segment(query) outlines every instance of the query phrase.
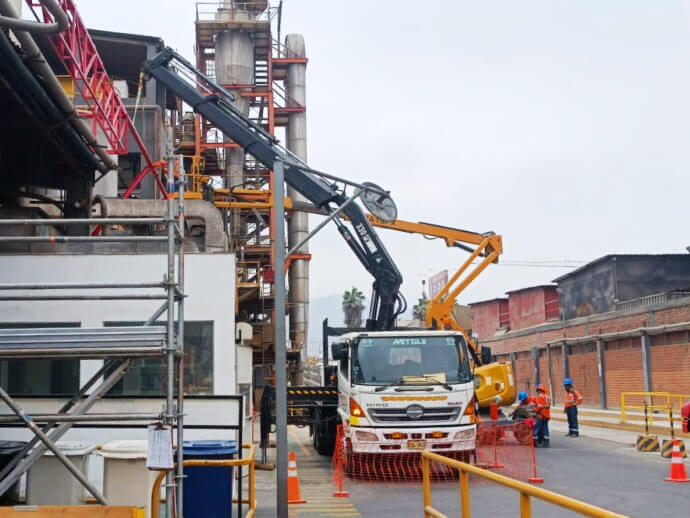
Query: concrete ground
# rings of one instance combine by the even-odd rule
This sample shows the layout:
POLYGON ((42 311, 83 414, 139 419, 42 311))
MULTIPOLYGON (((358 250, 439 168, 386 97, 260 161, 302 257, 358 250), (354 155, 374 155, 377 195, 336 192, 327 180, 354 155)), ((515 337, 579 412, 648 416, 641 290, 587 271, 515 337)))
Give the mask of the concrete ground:
MULTIPOLYGON (((552 448, 537 450, 539 474, 545 478, 544 488, 632 517, 673 518, 690 515, 690 484, 675 484, 662 481, 669 473, 670 461, 656 454, 636 452, 632 446, 636 438, 636 433, 582 426, 579 439, 565 438, 566 424, 552 420, 552 448)), ((331 481, 330 460, 320 456, 312 449, 307 430, 290 427, 289 449, 296 452, 302 495, 308 504, 290 505, 290 516, 295 518, 330 517, 417 517, 422 515, 422 492, 420 483, 370 483, 345 481, 350 497, 346 499, 332 498, 334 487, 331 481)), ((471 486, 472 515, 477 517, 512 518, 518 515, 518 496, 515 492, 483 482, 473 482, 471 486)), ((275 471, 257 473, 258 517, 275 517, 275 471)), ((459 494, 456 482, 432 483, 433 506, 451 517, 459 514, 459 494)), ((533 500, 533 517, 538 518, 579 516, 556 507, 533 500)))

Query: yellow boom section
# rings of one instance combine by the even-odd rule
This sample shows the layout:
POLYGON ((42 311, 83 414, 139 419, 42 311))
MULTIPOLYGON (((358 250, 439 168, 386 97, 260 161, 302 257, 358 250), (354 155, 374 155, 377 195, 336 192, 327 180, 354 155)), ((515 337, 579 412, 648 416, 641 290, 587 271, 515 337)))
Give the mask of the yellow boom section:
POLYGON ((499 255, 503 252, 502 237, 492 232, 482 234, 429 223, 417 223, 400 220, 386 222, 371 215, 366 215, 371 224, 377 227, 443 239, 448 247, 459 247, 471 254, 440 291, 428 303, 425 315, 425 326, 434 329, 452 329, 463 334, 470 348, 474 351, 476 386, 475 392, 480 407, 484 407, 490 404, 509 405, 515 401, 515 386, 511 364, 499 363, 481 364, 481 353, 477 345, 456 320, 452 311, 457 297, 489 264, 498 262, 499 255))

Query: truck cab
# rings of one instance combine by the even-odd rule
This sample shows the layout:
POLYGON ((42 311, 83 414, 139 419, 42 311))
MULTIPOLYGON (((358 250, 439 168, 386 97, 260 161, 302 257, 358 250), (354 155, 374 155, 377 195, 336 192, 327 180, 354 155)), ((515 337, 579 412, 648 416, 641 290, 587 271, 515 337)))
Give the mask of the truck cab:
POLYGON ((332 346, 333 359, 338 361, 338 415, 353 453, 407 453, 425 450, 442 452, 474 450, 476 431, 476 404, 474 396, 474 382, 467 343, 461 333, 453 331, 382 331, 350 333, 342 336, 340 342, 332 346))

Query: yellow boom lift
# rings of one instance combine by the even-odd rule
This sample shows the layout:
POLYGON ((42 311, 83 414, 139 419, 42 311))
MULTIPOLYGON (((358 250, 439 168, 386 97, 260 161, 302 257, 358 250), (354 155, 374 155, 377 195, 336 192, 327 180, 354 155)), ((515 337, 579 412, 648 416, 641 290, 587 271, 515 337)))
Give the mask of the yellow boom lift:
POLYGON ((452 329, 463 334, 471 350, 475 366, 475 393, 480 407, 488 407, 490 403, 496 403, 501 406, 511 405, 515 399, 515 384, 511 363, 490 362, 490 354, 484 354, 466 330, 462 328, 454 317, 453 310, 457 298, 465 289, 489 264, 498 262, 499 255, 503 252, 502 237, 492 232, 482 234, 428 223, 417 223, 400 220, 385 222, 368 213, 367 217, 373 226, 430 237, 443 239, 448 247, 456 247, 467 251, 471 254, 437 294, 428 301, 425 314, 425 326, 432 329, 452 329))

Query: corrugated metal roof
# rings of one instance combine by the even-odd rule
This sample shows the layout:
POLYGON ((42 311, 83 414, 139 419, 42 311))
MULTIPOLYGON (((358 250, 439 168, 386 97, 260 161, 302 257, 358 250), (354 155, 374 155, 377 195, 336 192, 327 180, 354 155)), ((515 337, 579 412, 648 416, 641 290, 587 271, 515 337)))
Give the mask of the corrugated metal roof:
POLYGON ((611 260, 615 258, 638 258, 638 259, 666 257, 670 258, 685 257, 690 261, 690 254, 680 254, 608 254, 598 258, 563 275, 556 278, 552 282, 557 283, 572 276, 588 269, 595 265, 607 260, 611 260))

